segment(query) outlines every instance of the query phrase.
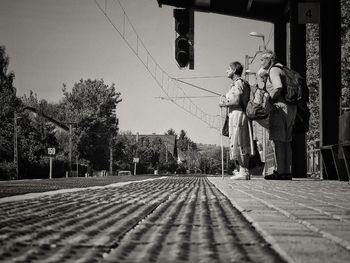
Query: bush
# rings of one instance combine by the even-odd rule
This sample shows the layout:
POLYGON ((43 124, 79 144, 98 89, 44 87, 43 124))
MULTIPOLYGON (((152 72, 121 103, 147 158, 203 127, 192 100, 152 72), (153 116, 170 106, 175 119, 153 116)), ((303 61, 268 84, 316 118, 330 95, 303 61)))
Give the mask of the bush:
POLYGON ((186 169, 183 165, 179 165, 177 169, 176 170, 176 174, 186 174, 186 169))
POLYGON ((0 163, 0 180, 12 180, 16 179, 16 168, 14 164, 15 163, 9 162, 2 162, 4 163, 0 163))

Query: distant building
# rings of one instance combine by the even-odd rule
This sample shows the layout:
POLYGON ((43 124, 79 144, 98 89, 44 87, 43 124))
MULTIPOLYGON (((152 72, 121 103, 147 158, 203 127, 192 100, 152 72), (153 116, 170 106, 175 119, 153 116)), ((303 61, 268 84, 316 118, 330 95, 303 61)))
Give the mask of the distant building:
POLYGON ((178 152, 176 142, 176 136, 174 135, 167 135, 151 134, 147 135, 143 134, 138 134, 136 135, 125 135, 126 138, 131 141, 136 142, 136 140, 141 141, 147 138, 151 141, 157 139, 155 138, 159 138, 166 147, 168 152, 174 157, 177 158, 177 154, 178 152))

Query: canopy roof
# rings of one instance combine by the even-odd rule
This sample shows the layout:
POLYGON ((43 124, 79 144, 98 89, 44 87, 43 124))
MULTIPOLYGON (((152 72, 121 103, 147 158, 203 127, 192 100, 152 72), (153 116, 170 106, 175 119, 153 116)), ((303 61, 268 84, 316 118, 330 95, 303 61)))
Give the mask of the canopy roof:
POLYGON ((164 4, 180 8, 192 8, 197 11, 209 12, 245 18, 266 21, 272 22, 276 20, 288 20, 289 8, 288 0, 157 0, 160 7, 164 4))

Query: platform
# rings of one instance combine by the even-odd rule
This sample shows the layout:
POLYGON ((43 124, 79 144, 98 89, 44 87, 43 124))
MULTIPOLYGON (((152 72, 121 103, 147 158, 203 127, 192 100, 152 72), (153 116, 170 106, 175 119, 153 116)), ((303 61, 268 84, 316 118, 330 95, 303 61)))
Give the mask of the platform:
POLYGON ((304 179, 294 179, 290 181, 269 181, 256 177, 249 181, 235 181, 227 177, 180 175, 182 176, 156 176, 77 178, 0 182, 0 261, 9 262, 215 262, 348 262, 350 257, 350 186, 347 182, 304 179))

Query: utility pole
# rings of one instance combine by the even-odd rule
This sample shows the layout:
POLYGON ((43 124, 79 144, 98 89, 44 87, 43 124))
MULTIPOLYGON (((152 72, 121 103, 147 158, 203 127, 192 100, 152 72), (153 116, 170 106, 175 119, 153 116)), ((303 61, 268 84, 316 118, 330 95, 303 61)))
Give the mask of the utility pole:
POLYGON ((72 125, 73 124, 69 123, 69 173, 71 177, 72 175, 72 125))
MULTIPOLYGON (((136 175, 137 169, 137 164, 136 159, 137 157, 134 158, 134 175, 136 175)), ((136 146, 138 143, 139 138, 139 134, 137 131, 136 136, 136 146)), ((136 157, 136 148, 135 150, 135 155, 136 157)))
POLYGON ((110 160, 109 171, 111 177, 113 174, 113 138, 111 134, 110 141, 110 160))
POLYGON ((78 178, 79 176, 79 167, 78 169, 79 164, 78 155, 76 157, 76 172, 78 178))
POLYGON ((168 147, 167 143, 165 144, 166 150, 165 155, 166 159, 166 163, 168 163, 168 147))
POLYGON ((17 180, 19 175, 18 162, 18 138, 17 121, 17 113, 18 112, 14 111, 14 164, 16 172, 16 178, 17 180))
POLYGON ((189 144, 188 142, 187 153, 188 159, 187 157, 188 161, 188 169, 190 173, 190 153, 189 148, 189 144))

